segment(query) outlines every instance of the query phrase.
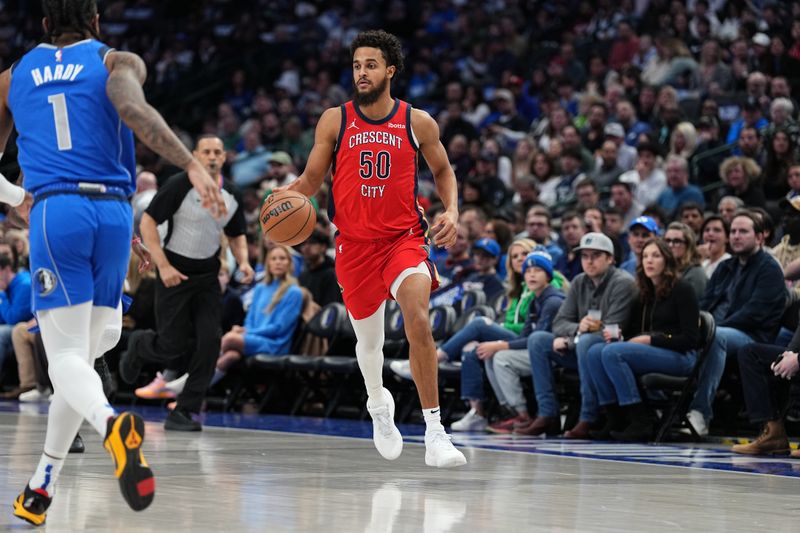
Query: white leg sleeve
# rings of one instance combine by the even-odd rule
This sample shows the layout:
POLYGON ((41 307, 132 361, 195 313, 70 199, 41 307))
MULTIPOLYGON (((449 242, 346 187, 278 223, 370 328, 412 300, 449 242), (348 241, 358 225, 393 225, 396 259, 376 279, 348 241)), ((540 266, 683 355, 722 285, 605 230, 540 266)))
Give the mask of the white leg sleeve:
POLYGON ((109 307, 93 306, 91 314, 90 339, 90 352, 92 356, 92 361, 100 357, 117 345, 121 336, 122 324, 122 308, 121 303, 114 309, 109 307))
POLYGON ((357 339, 356 352, 359 366, 364 379, 369 399, 368 405, 379 405, 384 403, 382 378, 384 358, 383 354, 385 301, 383 302, 374 314, 364 319, 358 320, 349 315, 357 339))
MULTIPOLYGON (((90 339, 92 311, 91 301, 78 305, 47 310, 37 313, 43 342, 49 363, 49 374, 57 395, 64 399, 70 408, 89 421, 101 436, 105 436, 107 419, 116 414, 104 396, 101 380, 90 363, 91 345, 90 339)), ((75 432, 69 437, 70 443, 75 432)), ((50 443, 55 447, 58 443, 50 443)))

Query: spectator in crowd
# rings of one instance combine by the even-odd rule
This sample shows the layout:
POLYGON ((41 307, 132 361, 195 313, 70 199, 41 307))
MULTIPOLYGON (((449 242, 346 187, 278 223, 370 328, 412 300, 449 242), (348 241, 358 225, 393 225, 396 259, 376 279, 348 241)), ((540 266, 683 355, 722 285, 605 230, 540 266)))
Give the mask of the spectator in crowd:
POLYGON ((497 275, 496 267, 501 255, 500 245, 492 239, 483 238, 476 241, 472 246, 472 260, 474 267, 473 271, 446 285, 441 287, 431 294, 430 306, 443 305, 453 305, 461 300, 465 291, 470 290, 483 291, 488 301, 504 291, 502 279, 497 275))
POLYGON ((702 191, 696 186, 689 184, 689 172, 687 160, 684 157, 676 155, 670 155, 667 159, 666 166, 667 186, 659 196, 657 202, 658 206, 664 209, 670 219, 674 217, 682 206, 687 203, 692 203, 698 205, 702 208, 705 206, 705 201, 702 191))
POLYGON ((562 173, 557 179, 551 179, 540 187, 540 200, 551 208, 552 211, 558 208, 556 204, 562 204, 574 198, 574 186, 586 177, 580 168, 580 153, 577 149, 571 148, 566 148, 562 151, 559 163, 562 173))
POLYGON ((535 332, 527 339, 538 411, 537 416, 530 424, 515 429, 513 433, 528 435, 557 435, 561 430, 558 403, 554 390, 553 364, 578 370, 581 377, 581 407, 580 422, 564 435, 569 438, 586 438, 597 416, 596 398, 587 375, 588 369, 584 366, 592 350, 599 351, 604 345, 600 332, 603 322, 626 327, 630 311, 629 304, 635 294, 635 283, 628 274, 614 267, 614 246, 608 237, 600 233, 587 233, 581 240, 580 251, 584 273, 576 277, 569 290, 565 301, 554 320, 552 332, 535 332))
POLYGON ((288 352, 303 307, 303 296, 296 279, 292 274, 293 265, 291 252, 285 245, 274 245, 269 251, 267 257, 267 268, 263 283, 256 286, 252 302, 248 310, 243 326, 235 326, 223 336, 221 343, 221 352, 209 386, 214 385, 222 379, 230 368, 244 357, 252 356, 257 354, 282 355, 288 352))
POLYGON ((639 157, 633 170, 623 173, 618 181, 631 184, 635 190, 635 198, 637 203, 644 207, 656 202, 667 184, 665 172, 659 167, 659 148, 651 143, 640 143, 637 148, 639 157))
POLYGON ((711 215, 705 219, 700 232, 703 244, 698 246, 698 252, 703 258, 701 265, 708 279, 710 279, 718 266, 724 261, 731 257, 727 250, 728 246, 729 224, 719 215, 711 215))
POLYGON ((701 265, 701 258, 697 250, 696 235, 690 227, 681 222, 673 222, 668 226, 664 236, 664 243, 668 246, 674 257, 678 268, 678 276, 686 282, 694 291, 698 301, 703 297, 708 279, 701 265))
POLYGON ((582 145, 592 153, 596 152, 600 149, 605 138, 604 131, 608 116, 608 109, 604 102, 596 102, 591 105, 588 112, 587 126, 582 133, 581 137, 582 145))
POLYGON ((678 210, 676 220, 682 222, 691 228, 697 236, 702 235, 702 228, 704 220, 704 211, 701 206, 693 202, 686 202, 678 210))
POLYGON ((291 156, 286 151, 276 151, 271 153, 268 160, 269 166, 269 170, 267 174, 267 179, 261 182, 261 190, 266 191, 279 187, 288 185, 297 179, 297 175, 292 171, 293 163, 291 156))
POLYGON ((723 160, 730 155, 729 150, 721 149, 725 144, 720 138, 720 131, 719 120, 714 116, 702 116, 697 123, 698 139, 698 145, 690 160, 690 168, 691 176, 690 181, 702 187, 715 183, 719 180, 719 167, 723 160))
POLYGON ((653 419, 642 401, 637 385, 636 376, 651 372, 680 376, 688 376, 696 362, 695 350, 699 341, 699 312, 697 298, 691 286, 681 277, 679 265, 665 242, 659 239, 650 239, 645 243, 642 254, 642 264, 635 275, 639 292, 632 305, 630 320, 620 336, 619 326, 613 327, 609 322, 602 332, 606 343, 599 355, 594 351, 588 362, 588 375, 597 394, 599 405, 605 407, 607 418, 606 427, 591 436, 604 440, 611 438, 624 441, 649 441, 654 435, 653 419))
POLYGON ((12 337, 13 328, 16 324, 30 320, 33 316, 31 305, 31 274, 26 270, 18 271, 11 255, 5 254, 0 254, 0 376, 5 362, 9 356, 13 356, 12 337))
POLYGON ((235 183, 241 187, 252 185, 257 183, 262 179, 267 176, 270 166, 269 161, 270 155, 261 142, 260 127, 257 122, 252 122, 243 135, 243 149, 237 153, 231 165, 231 174, 235 183))
POLYGON ((521 333, 517 338, 506 341, 497 341, 490 345, 478 346, 476 350, 478 357, 486 362, 486 368, 491 386, 501 404, 512 411, 513 416, 495 423, 486 428, 495 433, 510 433, 516 428, 526 426, 531 422, 528 410, 527 401, 522 391, 521 378, 531 376, 530 359, 527 348, 527 340, 531 333, 538 331, 549 331, 556 315, 564 300, 564 293, 552 285, 554 273, 549 256, 545 251, 535 251, 526 257, 523 267, 523 274, 527 288, 534 295, 525 325, 521 333))
POLYGON ((766 151, 762 143, 762 136, 760 130, 754 127, 743 127, 738 138, 738 148, 733 150, 734 154, 751 159, 759 166, 763 166, 766 161, 766 151))
POLYGON ((738 357, 747 414, 751 423, 763 426, 758 438, 751 442, 732 446, 731 451, 738 454, 775 456, 788 455, 800 458, 800 451, 791 450, 783 420, 790 402, 790 387, 798 373, 798 352, 800 352, 800 341, 796 332, 787 349, 776 345, 760 343, 749 344, 739 350, 738 357))
POLYGON ((695 151, 698 141, 698 137, 697 132, 694 126, 691 122, 681 122, 673 129, 670 138, 670 144, 669 155, 674 155, 688 159, 695 151))
POLYGON ((753 128, 758 131, 762 130, 768 125, 768 121, 763 115, 761 104, 756 96, 749 96, 742 106, 742 117, 731 124, 726 141, 729 145, 740 140, 740 132, 746 128, 753 128))
POLYGON ((586 222, 577 211, 566 211, 561 218, 561 241, 560 245, 563 251, 562 267, 561 271, 570 282, 579 274, 583 272, 581 263, 580 254, 574 250, 579 246, 581 239, 587 232, 586 222))
POLYGON ((641 216, 632 221, 628 228, 627 239, 630 249, 630 253, 626 260, 620 266, 621 269, 633 275, 635 274, 639 261, 644 243, 649 239, 660 235, 660 230, 658 225, 654 219, 648 216, 641 216))
POLYGON ((621 181, 617 181, 611 185, 611 204, 623 215, 623 227, 628 227, 633 220, 640 216, 645 207, 635 199, 633 192, 635 186, 629 182, 621 181))
POLYGON ((745 207, 743 199, 730 195, 728 196, 723 196, 718 203, 717 213, 722 217, 726 224, 730 225, 734 215, 739 210, 745 207))
POLYGON ((720 175, 725 185, 718 191, 718 197, 733 196, 739 198, 747 207, 764 207, 766 203, 763 189, 759 186, 758 181, 762 169, 751 159, 747 157, 733 156, 726 159, 720 167, 720 175))
POLYGON ((544 246, 547 251, 550 255, 556 270, 561 270, 563 265, 564 257, 564 253, 557 243, 551 239, 552 232, 550 216, 547 211, 538 208, 534 206, 528 212, 526 216, 526 224, 527 236, 538 244, 544 246))
POLYGON ((334 261, 326 254, 331 243, 328 236, 322 229, 315 229, 309 237, 301 246, 303 258, 303 269, 298 279, 300 286, 308 289, 314 302, 323 307, 329 303, 342 301, 341 294, 336 278, 334 261))
MULTIPOLYGON (((548 254, 542 251, 529 254, 523 261, 521 272, 527 292, 531 295, 523 329, 517 334, 495 324, 484 317, 475 318, 471 324, 449 339, 439 350, 441 356, 452 359, 455 352, 462 351, 461 389, 463 399, 469 401, 470 409, 464 417, 450 425, 453 431, 483 431, 489 427, 483 406, 484 398, 484 374, 481 363, 485 363, 485 372, 493 386, 500 390, 495 371, 493 357, 502 355, 504 361, 508 362, 505 351, 521 352, 528 360, 526 347, 528 336, 541 325, 546 332, 563 300, 563 292, 550 286, 553 279, 553 268, 548 254), (543 270, 540 275, 530 271, 533 267, 543 270)), ((508 399, 504 396, 500 397, 502 404, 515 409, 529 421, 524 396, 515 394, 508 399)), ((501 427, 505 429, 510 424, 506 421, 501 427)))
POLYGON ((598 151, 597 163, 594 171, 589 177, 602 188, 608 187, 612 183, 617 180, 624 170, 618 164, 618 149, 616 144, 612 140, 607 140, 602 143, 602 147, 598 151))
POLYGON ((617 164, 624 172, 633 169, 638 158, 637 149, 625 143, 625 131, 621 124, 614 122, 606 124, 604 129, 605 141, 611 141, 617 146, 617 164))
POLYGON ((475 183, 479 186, 481 200, 493 208, 500 208, 505 204, 509 196, 509 192, 502 180, 498 176, 498 159, 496 154, 492 150, 484 149, 479 155, 475 169, 471 176, 475 179, 475 183))
POLYGON ((800 257, 800 197, 794 197, 790 199, 785 199, 781 201, 781 205, 783 214, 783 236, 780 241, 772 250, 772 255, 778 262, 782 269, 786 270, 789 264, 800 257))
MULTIPOLYGON (((580 172, 585 173, 590 173, 594 170, 595 164, 595 159, 593 153, 586 148, 583 144, 577 127, 571 124, 567 124, 561 131, 561 139, 563 144, 562 153, 569 149, 573 155, 578 154, 580 172)), ((562 172, 567 173, 562 167, 562 172)))
POLYGON ((646 122, 638 119, 636 109, 630 100, 622 99, 616 104, 616 120, 623 126, 625 133, 625 142, 628 146, 637 147, 640 135, 651 131, 651 126, 646 122))
POLYGON ((467 237, 470 245, 476 241, 484 232, 485 226, 488 221, 488 217, 486 213, 482 208, 475 206, 469 206, 461 210, 459 217, 459 224, 465 226, 467 229, 467 237))
POLYGON ((575 188, 576 190, 575 195, 577 202, 576 209, 580 210, 584 210, 598 207, 600 203, 600 196, 596 182, 588 178, 580 181, 575 188))
POLYGON ((740 211, 734 216, 730 230, 730 245, 733 256, 719 265, 709 282, 699 306, 713 315, 717 325, 716 334, 700 373, 697 389, 688 416, 697 433, 703 436, 708 435, 708 425, 713 416, 713 401, 724 370, 727 357, 736 355, 741 348, 750 343, 771 341, 777 332, 784 307, 786 291, 780 266, 763 250, 764 240, 764 230, 760 219, 748 211, 740 211))
POLYGON ((465 225, 460 224, 457 231, 457 238, 455 244, 447 250, 447 255, 435 263, 440 276, 449 283, 458 281, 473 271, 474 267, 471 256, 469 255, 470 245, 470 241, 468 237, 468 230, 465 225))
POLYGON ((33 318, 28 321, 16 324, 13 328, 11 337, 13 352, 16 358, 19 384, 11 390, 6 392, 0 393, 0 399, 17 399, 22 395, 31 391, 36 390, 38 378, 36 370, 36 366, 34 349, 35 343, 35 334, 30 332, 29 329, 34 327, 38 324, 33 318))
POLYGON ((788 131, 784 129, 776 129, 767 141, 766 156, 766 161, 763 171, 761 183, 768 205, 774 209, 778 200, 784 197, 790 189, 788 183, 788 172, 789 168, 800 162, 798 158, 798 147, 792 145, 788 131))

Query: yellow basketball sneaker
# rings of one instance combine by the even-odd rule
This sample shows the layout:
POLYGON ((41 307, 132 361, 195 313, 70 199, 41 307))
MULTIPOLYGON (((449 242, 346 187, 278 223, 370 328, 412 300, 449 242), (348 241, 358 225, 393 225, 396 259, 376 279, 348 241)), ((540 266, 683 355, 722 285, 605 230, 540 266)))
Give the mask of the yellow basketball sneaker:
POLYGON ((43 489, 31 489, 27 483, 24 490, 13 503, 14 515, 26 521, 35 526, 43 525, 46 518, 46 511, 52 500, 48 493, 43 489))
POLYGON ((145 431, 143 419, 134 413, 125 412, 117 416, 109 419, 107 432, 104 442, 104 446, 111 455, 115 463, 115 475, 119 481, 121 492, 127 503, 133 510, 138 511, 145 509, 153 502, 155 491, 155 480, 152 471, 145 460, 141 451, 145 431))

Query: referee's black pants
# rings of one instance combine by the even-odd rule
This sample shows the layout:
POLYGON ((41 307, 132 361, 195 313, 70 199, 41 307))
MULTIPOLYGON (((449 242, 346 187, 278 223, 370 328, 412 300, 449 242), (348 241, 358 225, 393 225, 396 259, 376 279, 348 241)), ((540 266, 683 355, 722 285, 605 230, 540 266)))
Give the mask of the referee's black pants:
POLYGON ((139 337, 136 342, 137 356, 146 361, 161 363, 166 368, 178 369, 184 367, 184 358, 189 359, 185 364, 189 376, 182 392, 177 399, 178 406, 195 413, 199 412, 214 371, 220 351, 222 297, 217 271, 206 274, 188 274, 188 279, 173 287, 165 287, 161 279, 157 279, 155 295, 155 312, 157 332, 150 330, 139 337))
POLYGON ((750 344, 740 349, 738 353, 739 366, 748 416, 752 423, 762 423, 783 418, 789 399, 790 380, 776 377, 770 367, 778 355, 786 351, 786 347, 764 344, 750 344))

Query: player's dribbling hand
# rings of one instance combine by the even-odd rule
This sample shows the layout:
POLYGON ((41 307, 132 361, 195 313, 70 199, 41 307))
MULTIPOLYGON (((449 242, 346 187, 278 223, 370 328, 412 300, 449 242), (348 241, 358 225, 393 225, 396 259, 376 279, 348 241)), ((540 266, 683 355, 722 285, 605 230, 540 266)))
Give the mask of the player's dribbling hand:
POLYGON ((434 243, 437 247, 448 249, 455 244, 457 238, 458 214, 456 211, 446 211, 438 214, 434 220, 432 231, 432 236, 434 243))
POLYGON ((168 265, 160 269, 159 274, 163 283, 167 287, 173 287, 179 285, 183 281, 189 278, 171 265, 168 265))
POLYGON ((198 192, 202 200, 202 206, 210 211, 214 218, 221 218, 228 212, 218 184, 212 178, 201 164, 196 160, 192 160, 186 170, 189 179, 193 186, 198 192))

